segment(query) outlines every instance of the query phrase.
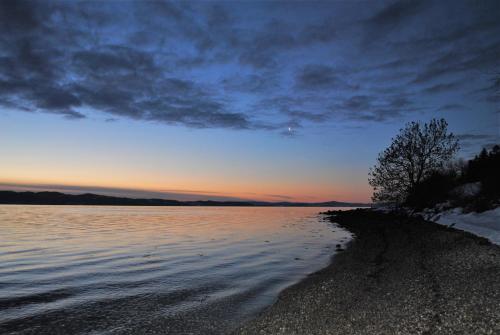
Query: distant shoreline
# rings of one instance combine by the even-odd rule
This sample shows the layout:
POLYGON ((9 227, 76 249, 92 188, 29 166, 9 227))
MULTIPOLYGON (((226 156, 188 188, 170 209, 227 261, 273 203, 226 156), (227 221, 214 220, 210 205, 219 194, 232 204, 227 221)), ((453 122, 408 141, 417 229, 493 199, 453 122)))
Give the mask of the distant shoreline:
POLYGON ((333 257, 330 265, 283 291, 276 302, 255 319, 248 322, 236 330, 235 334, 453 334, 492 334, 498 332, 500 289, 500 247, 472 234, 422 220, 367 210, 342 211, 328 212, 331 221, 352 232, 355 236, 346 249, 333 257))
POLYGON ((214 201, 210 200, 190 201, 183 201, 163 199, 154 199, 132 198, 108 196, 89 193, 81 194, 68 194, 57 192, 30 192, 0 191, 0 204, 5 205, 9 204, 16 205, 83 205, 106 206, 213 206, 236 207, 370 207, 370 204, 362 203, 339 202, 335 201, 313 203, 299 202, 274 202, 252 201, 214 201))

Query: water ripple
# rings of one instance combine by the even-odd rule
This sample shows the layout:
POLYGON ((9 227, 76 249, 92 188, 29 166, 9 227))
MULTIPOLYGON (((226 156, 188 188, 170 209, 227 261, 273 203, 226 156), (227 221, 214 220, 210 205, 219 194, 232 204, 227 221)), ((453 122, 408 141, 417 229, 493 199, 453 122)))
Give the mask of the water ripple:
POLYGON ((203 333, 204 327, 209 326, 219 332, 230 329, 274 301, 279 291, 327 264, 332 252, 331 246, 350 240, 348 233, 321 220, 317 214, 322 208, 226 208, 204 207, 113 207, 91 206, 0 206, 0 333, 23 334, 27 333, 46 334, 62 333, 87 334, 132 334, 138 332, 162 333, 188 329, 190 333, 203 333))

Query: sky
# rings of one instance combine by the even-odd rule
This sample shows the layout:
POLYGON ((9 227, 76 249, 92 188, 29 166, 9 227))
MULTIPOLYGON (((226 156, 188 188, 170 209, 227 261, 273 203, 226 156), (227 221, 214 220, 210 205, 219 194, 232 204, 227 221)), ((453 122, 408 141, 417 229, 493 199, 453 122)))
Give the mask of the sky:
POLYGON ((0 189, 27 190, 55 190, 72 193, 90 192, 126 196, 151 196, 184 200, 207 199, 248 199, 274 201, 369 201, 372 192, 366 177, 376 158, 405 123, 444 117, 461 144, 460 157, 469 158, 482 148, 500 142, 500 1, 285 1, 169 2, 153 1, 36 2, 0 1, 0 189))

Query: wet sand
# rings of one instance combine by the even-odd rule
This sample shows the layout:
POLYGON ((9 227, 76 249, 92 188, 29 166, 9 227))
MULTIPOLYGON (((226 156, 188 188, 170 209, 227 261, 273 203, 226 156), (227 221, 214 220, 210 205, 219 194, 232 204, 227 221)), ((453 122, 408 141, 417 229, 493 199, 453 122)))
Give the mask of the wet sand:
POLYGON ((349 244, 345 251, 337 254, 329 266, 283 291, 274 305, 265 310, 259 317, 245 324, 237 330, 235 334, 500 334, 500 247, 472 234, 424 221, 364 210, 345 212, 330 212, 330 219, 355 234, 356 238, 349 244))

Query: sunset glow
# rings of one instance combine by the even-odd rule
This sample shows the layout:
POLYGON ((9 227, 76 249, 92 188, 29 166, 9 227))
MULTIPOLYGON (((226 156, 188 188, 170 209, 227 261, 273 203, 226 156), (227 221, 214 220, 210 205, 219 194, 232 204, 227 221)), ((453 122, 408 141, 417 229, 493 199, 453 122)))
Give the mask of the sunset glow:
POLYGON ((435 3, 431 6, 412 4, 386 8, 384 3, 331 2, 289 4, 281 2, 168 3, 154 2, 110 2, 103 6, 90 2, 59 2, 34 8, 21 6, 5 18, 1 41, 7 62, 0 63, 0 181, 2 189, 54 189, 130 195, 146 194, 169 198, 230 198, 277 201, 369 201, 372 191, 367 182, 367 172, 394 133, 407 121, 444 117, 461 140, 461 157, 467 157, 495 141, 499 133, 499 117, 491 69, 498 65, 498 23, 494 9, 488 10, 479 5, 456 5, 453 15, 447 15, 448 6, 435 3), (460 31, 465 24, 484 35, 479 39, 460 31), (439 64, 448 56, 451 60, 447 66, 439 64), (395 29, 404 18, 405 25, 395 29))

